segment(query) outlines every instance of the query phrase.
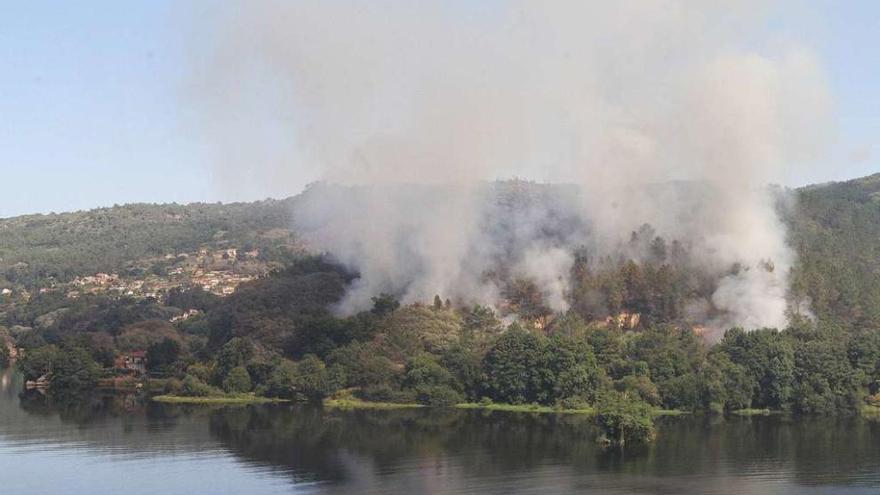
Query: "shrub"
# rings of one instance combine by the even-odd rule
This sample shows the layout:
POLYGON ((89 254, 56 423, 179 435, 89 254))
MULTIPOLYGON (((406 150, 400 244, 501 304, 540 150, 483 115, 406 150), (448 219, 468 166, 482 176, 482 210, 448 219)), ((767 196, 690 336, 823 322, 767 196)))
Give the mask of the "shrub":
POLYGON ((223 389, 228 393, 244 393, 249 392, 252 388, 252 383, 250 377, 246 368, 239 366, 231 369, 223 382, 223 389))
POLYGON ((165 382, 164 389, 164 393, 169 394, 175 395, 180 394, 183 388, 183 383, 179 380, 175 378, 170 378, 165 382))
POLYGON ((186 373, 195 377, 201 381, 206 383, 210 380, 212 373, 210 369, 206 366, 202 364, 198 363, 191 365, 187 368, 186 373))
POLYGON ((631 398, 627 395, 609 391, 598 403, 596 419, 605 436, 604 440, 609 443, 622 446, 626 443, 646 442, 654 439, 654 426, 652 413, 650 405, 641 400, 631 398))
POLYGON ((449 407, 462 402, 463 398, 462 394, 455 390, 451 387, 446 385, 428 385, 415 388, 416 399, 418 403, 431 406, 440 407, 449 407))
POLYGON ((182 383, 182 386, 179 393, 184 396, 199 397, 205 397, 213 395, 217 395, 219 391, 192 375, 186 375, 182 383))

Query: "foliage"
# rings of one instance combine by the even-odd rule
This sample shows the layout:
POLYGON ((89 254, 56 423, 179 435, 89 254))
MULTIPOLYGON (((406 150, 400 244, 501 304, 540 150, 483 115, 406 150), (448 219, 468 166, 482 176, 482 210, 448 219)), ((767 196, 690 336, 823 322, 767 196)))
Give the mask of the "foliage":
POLYGON ((30 287, 44 285, 52 281, 70 281, 73 277, 101 272, 123 272, 133 261, 180 252, 193 251, 205 244, 222 241, 257 247, 268 254, 280 245, 275 239, 289 241, 292 237, 286 230, 282 239, 269 237, 269 232, 287 228, 291 223, 290 210, 293 199, 280 201, 270 200, 247 204, 239 203, 224 205, 219 204, 161 205, 136 204, 69 213, 24 216, 0 220, 0 281, 30 287))
POLYGON ((160 342, 154 343, 148 347, 146 355, 148 368, 151 370, 163 370, 169 367, 178 360, 182 351, 181 345, 177 340, 166 338, 160 342))
POLYGON ((647 403, 616 392, 609 392, 602 397, 597 406, 596 420, 604 434, 607 442, 617 445, 622 446, 628 443, 636 443, 649 441, 653 439, 655 431, 651 407, 647 403))
POLYGON ((228 393, 244 393, 249 392, 252 388, 252 384, 250 376, 246 368, 242 366, 237 366, 230 370, 223 381, 223 389, 228 393))
POLYGON ((219 395, 220 391, 192 375, 186 375, 182 382, 182 386, 179 393, 184 396, 197 397, 206 397, 214 395, 219 395))

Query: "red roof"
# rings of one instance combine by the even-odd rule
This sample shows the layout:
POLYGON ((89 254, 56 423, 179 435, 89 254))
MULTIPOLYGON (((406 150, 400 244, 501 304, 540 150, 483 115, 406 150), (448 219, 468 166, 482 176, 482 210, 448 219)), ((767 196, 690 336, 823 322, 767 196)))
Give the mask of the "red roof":
POLYGON ((129 356, 137 358, 145 358, 146 356, 146 351, 140 350, 138 351, 133 351, 129 353, 129 356))

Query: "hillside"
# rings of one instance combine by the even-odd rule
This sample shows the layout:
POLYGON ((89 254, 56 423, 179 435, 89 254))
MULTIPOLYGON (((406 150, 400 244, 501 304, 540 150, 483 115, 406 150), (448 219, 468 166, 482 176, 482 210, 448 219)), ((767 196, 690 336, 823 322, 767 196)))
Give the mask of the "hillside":
POLYGON ((289 200, 268 200, 250 203, 216 204, 163 205, 135 204, 69 213, 22 216, 0 220, 0 288, 16 286, 31 288, 46 286, 54 282, 68 282, 79 276, 86 276, 101 272, 123 272, 128 268, 137 267, 139 262, 171 254, 194 252, 202 247, 268 248, 293 242, 293 237, 289 231, 291 204, 289 200))
MULTIPOLYGON (((288 247, 297 246, 297 238, 290 230, 298 197, 249 203, 166 205, 135 204, 68 213, 22 216, 0 220, 0 289, 17 287, 23 290, 31 290, 102 273, 115 273, 136 278, 152 271, 159 273, 170 264, 164 261, 166 256, 197 252, 201 249, 219 250, 238 247, 241 252, 257 250, 262 261, 285 261, 288 247)), ((880 174, 850 181, 809 186, 794 191, 796 198, 784 213, 789 229, 789 239, 799 255, 792 279, 792 293, 822 319, 862 325, 880 325, 880 174)), ((525 198, 546 197, 569 193, 564 186, 533 186, 504 192, 505 202, 513 201, 511 194, 525 198)), ((564 241, 566 233, 564 219, 551 218, 555 224, 544 226, 543 232, 558 231, 555 235, 564 241)), ((591 311, 597 316, 604 317, 603 311, 591 311)), ((624 309, 641 309, 614 307, 612 313, 624 309)), ((669 294, 652 294, 661 299, 669 294)), ((688 289, 677 285, 676 292, 688 289)))
MULTIPOLYGON (((52 390, 90 387, 107 380, 147 380, 145 370, 162 378, 167 393, 202 397, 251 392, 262 396, 316 400, 331 394, 353 394, 365 400, 447 405, 463 401, 530 403, 566 408, 592 407, 617 393, 652 407, 722 412, 745 408, 774 409, 813 414, 854 413, 880 404, 880 334, 877 330, 880 278, 877 241, 880 237, 880 175, 849 182, 802 188, 784 215, 801 259, 793 269, 793 295, 811 303, 816 321, 795 318, 789 329, 728 330, 715 345, 699 337, 699 328, 689 322, 686 302, 712 292, 712 283, 689 262, 686 245, 658 237, 648 225, 631 235, 629 249, 616 258, 592 262, 579 254, 575 261, 569 311, 551 311, 530 280, 494 273, 505 286, 507 303, 497 309, 442 299, 402 305, 393 295, 375 294, 372 308, 344 318, 330 311, 358 276, 329 259, 295 254, 272 270, 243 275, 253 261, 231 249, 252 247, 252 243, 293 242, 292 234, 281 228, 297 199, 234 205, 130 206, 65 215, 9 219, 3 224, 14 240, 3 239, 8 253, 27 258, 31 284, 44 283, 63 264, 58 276, 74 277, 74 285, 42 287, 0 307, 0 362, 20 352, 19 368, 32 380, 50 373, 52 390), (164 282, 162 295, 126 294, 85 285, 76 273, 137 265, 145 260, 159 264, 151 275, 131 275, 137 283, 164 282), (219 293, 174 276, 208 270, 237 277, 233 291, 219 293), (166 258, 171 252, 197 249, 197 255, 166 258), (133 358, 142 359, 140 368, 127 365, 133 358), (626 257, 645 249, 649 256, 626 257)), ((547 234, 564 236, 567 223, 562 218, 547 234)), ((553 186, 540 186, 543 196, 553 196, 553 186)), ((521 201, 504 195, 505 206, 521 201)))
POLYGON ((805 187, 797 191, 797 201, 793 211, 789 213, 790 239, 799 256, 792 283, 792 293, 806 297, 812 310, 820 319, 845 325, 854 325, 862 327, 880 327, 880 173, 871 176, 844 182, 805 187))

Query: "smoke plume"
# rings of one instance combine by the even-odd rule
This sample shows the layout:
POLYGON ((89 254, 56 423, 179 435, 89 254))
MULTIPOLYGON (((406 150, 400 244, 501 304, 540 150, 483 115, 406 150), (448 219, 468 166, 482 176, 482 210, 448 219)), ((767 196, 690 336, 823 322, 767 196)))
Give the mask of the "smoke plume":
POLYGON ((371 296, 383 291, 400 294, 405 302, 430 300, 435 293, 465 303, 499 304, 504 298, 500 277, 532 279, 552 310, 566 310, 574 247, 585 246, 597 254, 616 254, 632 231, 648 222, 663 238, 688 240, 696 263, 717 276, 718 286, 710 301, 694 301, 694 319, 709 326, 784 326, 788 273, 795 259, 775 205, 784 191, 767 185, 786 182, 821 152, 831 105, 819 62, 803 43, 768 26, 779 10, 759 2, 620 1, 616 2, 566 1, 450 2, 244 1, 212 16, 200 46, 198 90, 206 115, 205 131, 218 146, 218 173, 236 186, 255 180, 272 193, 278 185, 308 177, 330 184, 311 187, 297 200, 296 226, 316 248, 328 252, 360 273, 339 310, 352 311, 369 306, 371 296), (493 182, 516 177, 568 186, 533 189, 525 204, 506 204, 519 182, 493 182), (714 307, 711 317, 701 306, 714 307))

